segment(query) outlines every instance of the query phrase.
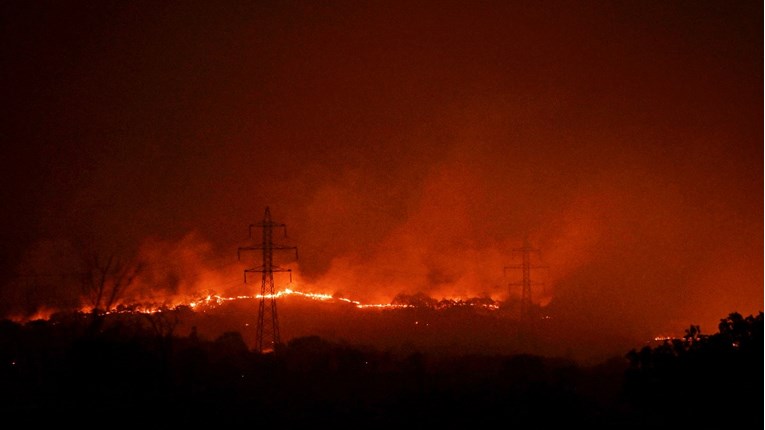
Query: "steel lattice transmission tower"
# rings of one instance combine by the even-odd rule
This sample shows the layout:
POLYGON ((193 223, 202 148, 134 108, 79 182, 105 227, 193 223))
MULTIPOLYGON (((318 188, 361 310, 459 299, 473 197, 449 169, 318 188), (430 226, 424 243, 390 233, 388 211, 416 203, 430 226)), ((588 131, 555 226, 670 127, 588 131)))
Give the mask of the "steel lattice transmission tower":
POLYGON ((247 283, 247 273, 262 273, 262 278, 256 336, 256 351, 261 352, 275 349, 280 343, 280 335, 273 272, 290 272, 290 282, 292 282, 291 269, 283 268, 273 263, 273 250, 295 250, 295 257, 298 258, 297 247, 274 244, 272 239, 274 228, 282 228, 284 232, 284 237, 287 237, 286 224, 275 222, 271 219, 270 209, 266 207, 263 222, 249 225, 249 237, 252 238, 252 227, 260 227, 262 231, 262 241, 259 246, 239 247, 237 253, 238 258, 241 259, 241 251, 262 250, 262 266, 244 269, 244 282, 247 283))
POLYGON ((531 261, 531 257, 533 253, 539 254, 541 250, 532 248, 527 237, 525 237, 521 248, 514 248, 513 252, 521 254, 522 261, 520 265, 504 266, 505 276, 508 269, 522 269, 522 282, 508 283, 508 288, 515 286, 522 286, 520 317, 521 322, 526 323, 530 323, 533 319, 532 286, 544 284, 531 281, 531 269, 542 268, 547 268, 547 266, 539 265, 532 265, 531 261))

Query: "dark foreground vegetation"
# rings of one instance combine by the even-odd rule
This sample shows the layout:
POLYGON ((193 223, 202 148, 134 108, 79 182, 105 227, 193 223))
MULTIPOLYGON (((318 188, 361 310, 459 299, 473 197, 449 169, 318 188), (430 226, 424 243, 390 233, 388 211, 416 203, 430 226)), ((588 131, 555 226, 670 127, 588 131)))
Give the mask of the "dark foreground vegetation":
POLYGON ((261 354, 250 351, 238 332, 229 332, 213 340, 174 336, 167 315, 97 322, 79 314, 22 324, 0 320, 0 409, 6 422, 72 424, 85 428, 133 425, 213 425, 226 428, 241 424, 253 429, 272 424, 284 428, 351 428, 510 427, 521 424, 544 428, 674 428, 763 427, 763 313, 745 318, 734 313, 721 320, 718 333, 703 336, 697 326, 689 328, 684 338, 634 350, 591 367, 570 360, 532 355, 437 354, 414 351, 403 353, 327 341, 317 336, 296 337, 273 353, 261 354))

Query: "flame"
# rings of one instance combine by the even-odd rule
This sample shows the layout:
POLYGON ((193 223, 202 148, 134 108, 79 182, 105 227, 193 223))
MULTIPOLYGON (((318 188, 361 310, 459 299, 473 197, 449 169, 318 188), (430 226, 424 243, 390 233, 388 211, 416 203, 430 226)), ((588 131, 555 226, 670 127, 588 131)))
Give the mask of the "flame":
POLYGON ((40 320, 49 320, 53 314, 55 314, 58 310, 51 308, 47 307, 43 307, 36 310, 33 314, 29 315, 22 315, 18 314, 9 316, 9 320, 13 321, 26 322, 40 320))
MULTIPOLYGON (((120 305, 104 314, 117 314, 136 313, 153 314, 177 309, 186 306, 196 311, 214 308, 222 305, 227 302, 240 300, 263 299, 276 299, 291 296, 295 296, 317 301, 331 303, 347 303, 359 309, 391 309, 412 308, 416 306, 409 304, 379 303, 366 303, 342 297, 338 297, 324 293, 315 293, 286 288, 273 294, 267 294, 227 296, 210 293, 200 298, 182 300, 170 305, 166 304, 161 305, 136 303, 128 305, 120 305)), ((452 306, 462 306, 479 307, 491 310, 498 310, 500 305, 492 304, 467 302, 460 299, 442 299, 452 306)), ((82 308, 81 312, 90 312, 89 308, 82 308)))
POLYGON ((275 299, 287 296, 297 296, 313 300, 325 302, 343 302, 351 304, 358 308, 400 308, 411 307, 410 305, 388 304, 365 304, 358 301, 340 297, 335 297, 329 294, 304 292, 287 288, 274 294, 240 295, 232 297, 226 297, 215 294, 210 294, 200 299, 191 301, 185 304, 193 309, 218 306, 228 301, 252 299, 275 299))

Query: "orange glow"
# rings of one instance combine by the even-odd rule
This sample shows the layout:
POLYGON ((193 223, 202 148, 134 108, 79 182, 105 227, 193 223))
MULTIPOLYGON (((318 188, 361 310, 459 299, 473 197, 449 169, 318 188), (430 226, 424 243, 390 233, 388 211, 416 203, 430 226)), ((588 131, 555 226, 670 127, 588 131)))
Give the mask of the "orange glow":
MULTIPOLYGON (((184 301, 179 301, 170 306, 164 305, 160 306, 139 304, 127 305, 121 305, 106 314, 133 313, 144 313, 151 314, 175 309, 186 305, 194 310, 202 310, 219 306, 227 302, 239 300, 280 298, 290 296, 300 297, 321 302, 348 303, 359 309, 398 309, 415 307, 414 305, 385 303, 366 303, 342 297, 335 297, 329 294, 305 292, 287 288, 272 295, 249 295, 223 296, 216 294, 210 294, 201 298, 184 301)), ((500 305, 469 302, 465 302, 461 299, 441 299, 453 306, 462 306, 479 307, 490 310, 498 310, 500 305)), ((88 308, 83 308, 81 312, 89 312, 88 308)), ((50 316, 50 312, 46 318, 40 318, 45 319, 50 316)))
MULTIPOLYGON (((520 308, 522 271, 502 271, 520 263, 516 250, 526 237, 541 254, 534 257, 530 299, 547 325, 582 351, 612 342, 650 339, 697 323, 709 333, 728 312, 755 313, 763 308, 763 138, 761 2, 611 2, 562 2, 553 14, 544 2, 488 1, 478 7, 471 2, 352 2, 341 8, 302 2, 220 8, 212 2, 194 2, 200 13, 188 13, 183 1, 163 8, 109 8, 109 13, 80 13, 77 8, 59 7, 41 19, 36 9, 9 7, 13 23, 6 31, 8 90, 3 164, 0 278, 0 316, 26 320, 84 308, 81 255, 92 252, 145 267, 130 285, 102 305, 112 313, 157 312, 182 306, 198 311, 258 298, 260 279, 245 285, 242 270, 261 266, 263 255, 248 251, 238 261, 237 247, 260 244, 258 224, 266 205, 289 232, 274 229, 274 243, 298 246, 300 256, 275 251, 273 264, 292 272, 296 285, 286 284, 286 273, 275 274, 275 297, 327 304, 298 307, 312 318, 343 322, 347 309, 393 309, 412 303, 397 298, 422 294, 424 307, 479 306, 517 320, 520 308)), ((320 326, 284 312, 285 335, 320 326)), ((443 331, 460 332, 465 344, 477 328, 462 320, 443 331)), ((398 340, 398 328, 385 321, 385 335, 398 340)))

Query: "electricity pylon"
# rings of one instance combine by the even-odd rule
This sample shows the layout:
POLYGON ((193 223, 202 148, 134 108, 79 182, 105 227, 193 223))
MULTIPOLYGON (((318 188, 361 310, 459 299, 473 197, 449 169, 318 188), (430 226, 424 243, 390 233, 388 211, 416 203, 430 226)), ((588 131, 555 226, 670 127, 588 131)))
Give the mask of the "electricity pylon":
POLYGON ((508 283, 508 288, 521 285, 522 289, 520 315, 520 319, 522 323, 529 323, 533 320, 532 303, 532 286, 544 284, 531 281, 531 269, 542 268, 547 268, 547 266, 535 265, 531 265, 531 256, 533 252, 539 254, 540 250, 531 247, 527 237, 525 237, 522 248, 514 248, 512 252, 521 253, 522 261, 520 265, 505 266, 504 269, 505 276, 508 269, 522 269, 522 282, 508 283))
POLYGON ((247 283, 247 274, 257 272, 262 273, 262 280, 257 325, 255 349, 260 353, 270 350, 275 350, 281 342, 280 337, 273 272, 290 272, 290 282, 292 282, 291 269, 283 268, 273 263, 273 250, 295 250, 295 256, 298 257, 297 247, 274 244, 272 238, 274 228, 283 228, 285 237, 287 237, 286 224, 274 222, 271 218, 270 209, 266 207, 263 221, 257 224, 249 224, 249 237, 252 238, 252 227, 262 227, 262 241, 259 246, 239 247, 237 253, 238 259, 241 259, 241 251, 262 250, 262 266, 244 269, 244 282, 247 283))

